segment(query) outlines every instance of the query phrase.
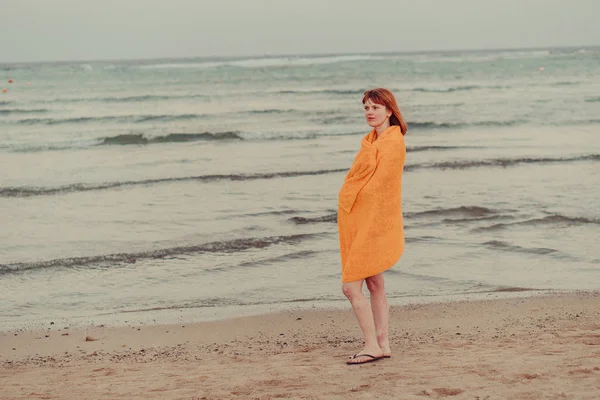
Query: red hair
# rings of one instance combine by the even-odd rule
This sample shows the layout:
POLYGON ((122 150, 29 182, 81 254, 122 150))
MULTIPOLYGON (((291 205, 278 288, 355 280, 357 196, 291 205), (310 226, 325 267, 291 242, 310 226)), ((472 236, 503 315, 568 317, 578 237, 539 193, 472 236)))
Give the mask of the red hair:
POLYGON ((393 112, 390 118, 390 125, 398 125, 403 135, 405 135, 407 131, 407 126, 397 104, 395 97, 390 91, 384 88, 377 88, 371 90, 365 91, 362 101, 364 105, 369 99, 374 103, 382 105, 393 112))

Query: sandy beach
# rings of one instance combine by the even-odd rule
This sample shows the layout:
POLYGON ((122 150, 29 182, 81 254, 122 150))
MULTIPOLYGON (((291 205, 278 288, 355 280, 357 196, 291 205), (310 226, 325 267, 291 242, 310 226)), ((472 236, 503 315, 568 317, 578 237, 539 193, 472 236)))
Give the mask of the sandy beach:
POLYGON ((48 330, 7 332, 0 335, 0 399, 238 399, 423 399, 427 398, 490 399, 600 399, 600 292, 537 294, 531 297, 411 305, 391 308, 392 358, 359 366, 346 366, 345 359, 362 347, 359 332, 350 310, 323 310, 293 311, 182 325, 93 326, 76 329, 49 323, 48 330))

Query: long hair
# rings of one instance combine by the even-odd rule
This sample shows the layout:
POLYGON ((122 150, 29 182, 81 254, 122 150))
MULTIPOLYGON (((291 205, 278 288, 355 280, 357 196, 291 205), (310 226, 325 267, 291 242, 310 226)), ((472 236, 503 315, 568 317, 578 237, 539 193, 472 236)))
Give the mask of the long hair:
POLYGON ((399 126, 402 134, 405 135, 407 131, 407 126, 397 104, 395 97, 390 91, 384 88, 377 88, 371 90, 365 91, 362 101, 364 105, 369 99, 374 103, 382 105, 392 111, 392 114, 390 118, 390 125, 395 125, 399 126))

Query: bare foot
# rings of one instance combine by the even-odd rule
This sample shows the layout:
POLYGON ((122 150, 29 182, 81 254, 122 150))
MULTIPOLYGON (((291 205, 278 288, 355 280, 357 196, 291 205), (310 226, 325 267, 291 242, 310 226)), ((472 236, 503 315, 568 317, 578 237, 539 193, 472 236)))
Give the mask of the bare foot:
POLYGON ((347 364, 361 364, 378 360, 383 358, 383 354, 381 348, 369 348, 365 347, 359 352, 350 358, 347 362, 347 364))

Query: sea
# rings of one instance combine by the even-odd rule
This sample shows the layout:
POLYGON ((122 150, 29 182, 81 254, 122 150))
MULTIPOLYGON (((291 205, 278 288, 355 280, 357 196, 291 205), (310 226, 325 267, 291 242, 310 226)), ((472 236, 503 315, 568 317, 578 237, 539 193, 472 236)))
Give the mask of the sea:
POLYGON ((0 64, 0 116, 0 331, 48 326, 51 322, 75 324, 118 324, 199 321, 273 311, 350 306, 342 292, 337 222, 337 195, 364 135, 370 131, 362 112, 363 91, 381 86, 392 90, 407 121, 407 156, 403 180, 403 209, 407 247, 400 261, 384 275, 391 305, 552 292, 600 289, 600 47, 398 53, 311 55, 0 64))

